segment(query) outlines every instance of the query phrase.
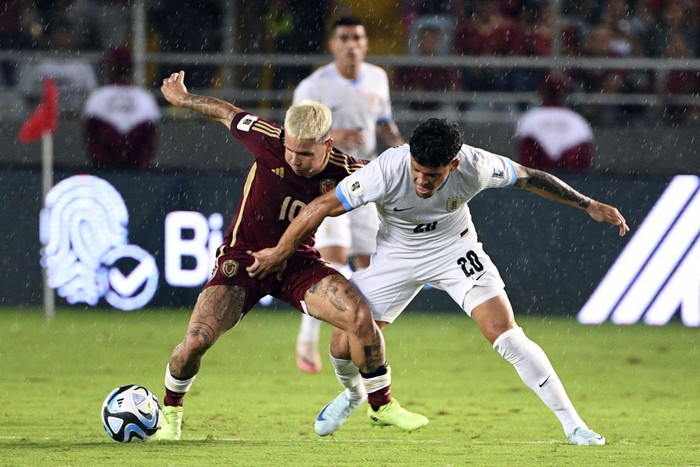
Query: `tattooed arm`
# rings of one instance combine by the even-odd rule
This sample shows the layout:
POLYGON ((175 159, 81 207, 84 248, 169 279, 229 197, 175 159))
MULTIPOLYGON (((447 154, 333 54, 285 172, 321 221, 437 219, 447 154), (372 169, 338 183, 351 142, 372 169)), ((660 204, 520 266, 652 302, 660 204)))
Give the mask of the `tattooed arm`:
POLYGON ((558 178, 546 172, 526 167, 515 163, 517 181, 515 187, 536 193, 541 196, 585 210, 589 216, 598 222, 606 222, 619 227, 619 235, 623 236, 630 230, 624 218, 615 207, 594 200, 580 193, 558 178))
POLYGON ((197 95, 188 92, 184 83, 184 70, 173 74, 163 80, 161 91, 166 100, 174 106, 181 107, 197 111, 206 116, 222 123, 230 128, 234 116, 243 110, 230 103, 217 98, 197 95))

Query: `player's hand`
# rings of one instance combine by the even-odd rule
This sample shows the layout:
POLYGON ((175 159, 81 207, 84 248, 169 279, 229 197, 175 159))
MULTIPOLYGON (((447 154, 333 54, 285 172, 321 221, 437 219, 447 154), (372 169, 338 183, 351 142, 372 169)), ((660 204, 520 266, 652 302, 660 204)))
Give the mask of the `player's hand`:
POLYGON ((623 236, 630 230, 624 218, 615 207, 602 203, 593 200, 586 210, 590 217, 598 222, 606 222, 619 227, 619 235, 623 236))
POLYGON ((277 274, 277 279, 281 281, 287 262, 286 260, 280 260, 280 255, 276 253, 275 248, 267 248, 257 252, 247 251, 248 254, 254 257, 254 263, 246 269, 250 277, 261 280, 272 274, 277 274))
POLYGON ((188 94, 184 81, 185 71, 178 71, 180 72, 173 73, 168 77, 165 78, 161 87, 161 91, 166 100, 173 105, 180 106, 182 97, 188 94))
POLYGON ((361 129, 352 129, 338 129, 332 131, 332 136, 335 142, 339 145, 343 147, 350 148, 355 148, 359 147, 364 143, 364 139, 363 134, 361 129))

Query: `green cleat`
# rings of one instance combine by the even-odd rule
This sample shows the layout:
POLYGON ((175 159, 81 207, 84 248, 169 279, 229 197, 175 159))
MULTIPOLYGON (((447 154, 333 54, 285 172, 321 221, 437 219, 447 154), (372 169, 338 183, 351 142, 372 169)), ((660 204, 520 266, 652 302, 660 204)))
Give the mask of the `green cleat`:
POLYGON ((368 410, 369 421, 371 425, 380 427, 389 426, 395 426, 409 432, 416 430, 428 424, 429 420, 425 417, 419 414, 410 412, 400 406, 399 402, 392 398, 389 404, 380 407, 375 413, 371 406, 368 410))
POLYGON ((603 445, 607 442, 604 437, 587 428, 581 427, 577 427, 568 437, 571 444, 576 445, 584 446, 585 445, 603 445))
POLYGON ((176 441, 181 439, 181 430, 184 410, 183 407, 177 406, 164 406, 162 412, 162 421, 159 429, 154 436, 154 440, 165 440, 176 441))

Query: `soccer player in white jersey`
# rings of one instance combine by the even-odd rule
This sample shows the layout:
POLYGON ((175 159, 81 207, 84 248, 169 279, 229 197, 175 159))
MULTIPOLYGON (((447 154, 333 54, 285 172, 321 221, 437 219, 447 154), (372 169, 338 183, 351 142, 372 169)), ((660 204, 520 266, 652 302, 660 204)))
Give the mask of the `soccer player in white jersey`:
MULTIPOLYGON (((483 189, 513 187, 527 190, 585 211, 594 220, 618 226, 620 237, 629 231, 626 221, 616 208, 585 196, 551 174, 520 165, 507 158, 465 145, 457 126, 444 120, 431 119, 417 127, 408 144, 385 151, 380 157, 342 181, 334 192, 327 193, 308 204, 290 225, 275 247, 254 253, 255 263, 247 269, 250 274, 259 278, 283 270, 285 261, 294 251, 295 246, 318 227, 324 217, 338 215, 369 202, 376 202, 381 222, 376 253, 369 268, 354 274, 351 281, 362 293, 381 328, 394 321, 425 283, 446 291, 476 323, 497 352, 513 365, 525 384, 535 392, 557 417, 571 443, 578 445, 602 445, 605 439, 587 427, 571 403, 559 378, 542 349, 528 338, 517 324, 500 275, 478 240, 467 203, 483 189)), ((316 432, 325 434, 341 425, 354 410, 348 401, 356 397, 358 373, 347 359, 349 347, 342 333, 334 329, 331 345, 332 360, 336 366, 339 380, 347 389, 325 407, 315 423, 316 432)))
MULTIPOLYGON (((331 109, 333 121, 331 133, 335 146, 356 158, 370 160, 377 156, 377 134, 389 147, 404 143, 392 115, 388 78, 384 69, 364 61, 368 48, 368 39, 363 24, 358 18, 347 16, 334 21, 328 47, 334 56, 334 61, 318 69, 299 84, 294 93, 293 103, 309 99, 322 103, 331 109)), ((351 275, 350 257, 356 270, 368 267, 370 256, 376 249, 375 239, 379 224, 375 207, 371 204, 355 210, 344 216, 326 219, 316 233, 316 246, 324 259, 328 261, 339 271, 347 276, 351 275)), ((321 371, 321 360, 318 348, 320 321, 309 315, 303 315, 296 346, 297 366, 304 372, 315 373, 321 371)))

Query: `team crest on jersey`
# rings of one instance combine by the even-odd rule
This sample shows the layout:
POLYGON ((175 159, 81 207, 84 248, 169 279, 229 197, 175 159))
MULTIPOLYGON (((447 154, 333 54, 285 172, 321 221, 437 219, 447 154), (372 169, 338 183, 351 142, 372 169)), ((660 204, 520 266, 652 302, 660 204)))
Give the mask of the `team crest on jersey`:
POLYGON ((447 211, 450 212, 456 211, 464 202, 464 198, 462 196, 458 196, 456 197, 452 197, 447 199, 446 206, 447 211))
POLYGON ((325 179, 320 182, 320 190, 321 194, 324 194, 335 189, 336 183, 336 181, 332 179, 325 179))
POLYGON ((237 125, 237 129, 241 131, 245 131, 248 132, 252 126, 254 122, 258 120, 257 116, 248 115, 239 121, 237 125))
POLYGON ((227 277, 232 277, 236 275, 239 267, 239 264, 235 261, 230 259, 223 262, 221 268, 222 274, 227 277))

